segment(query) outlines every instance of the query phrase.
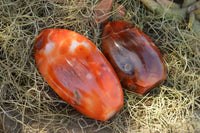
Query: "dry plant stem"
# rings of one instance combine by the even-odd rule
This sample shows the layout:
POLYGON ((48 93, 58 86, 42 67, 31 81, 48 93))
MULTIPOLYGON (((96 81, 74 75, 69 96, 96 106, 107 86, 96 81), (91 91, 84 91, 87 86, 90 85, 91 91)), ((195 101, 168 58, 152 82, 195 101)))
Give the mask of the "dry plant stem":
POLYGON ((187 13, 191 14, 190 15, 189 19, 188 28, 192 29, 195 33, 200 34, 200 22, 197 20, 195 19, 198 18, 199 16, 200 1, 194 3, 194 1, 188 2, 184 5, 187 7, 181 8, 171 8, 169 4, 171 2, 165 3, 168 1, 164 0, 156 0, 159 2, 155 2, 154 0, 141 0, 149 9, 158 14, 163 14, 167 17, 165 18, 173 18, 179 21, 180 21, 186 18, 187 13), (189 5, 190 4, 192 5, 189 5))
POLYGON ((180 8, 176 9, 164 8, 158 4, 158 3, 153 0, 142 0, 140 1, 144 3, 142 4, 144 4, 152 11, 157 13, 158 14, 164 14, 166 18, 174 18, 178 20, 183 20, 186 16, 186 12, 187 8, 180 8))
POLYGON ((200 36, 200 27, 199 29, 200 25, 200 1, 199 1, 195 3, 194 3, 188 7, 187 12, 189 15, 189 17, 188 28, 192 30, 200 36))
POLYGON ((195 20, 195 14, 193 13, 192 12, 189 16, 188 28, 191 29, 192 29, 193 24, 195 20))
POLYGON ((168 0, 156 0, 158 4, 159 3, 163 8, 180 8, 180 4, 179 6, 178 4, 168 0))
POLYGON ((127 12, 124 6, 118 3, 115 3, 115 4, 112 11, 113 12, 112 17, 113 20, 123 20, 125 16, 127 13, 127 12))
POLYGON ((198 36, 200 36, 200 21, 197 20, 194 13, 192 12, 189 17, 189 19, 188 28, 192 30, 196 33, 197 33, 198 36))
POLYGON ((200 22, 200 9, 198 9, 194 11, 194 13, 196 17, 196 20, 197 18, 200 22))
POLYGON ((196 2, 196 0, 184 0, 183 5, 182 3, 182 7, 186 7, 190 5, 191 5, 191 4, 196 2))
MULTIPOLYGON (((67 2, 66 0, 39 0, 41 1, 52 2, 56 3, 63 4, 67 2)), ((78 4, 84 3, 84 0, 78 0, 79 3, 78 4)))
POLYGON ((62 4, 65 3, 65 0, 40 0, 43 1, 47 1, 51 2, 60 3, 62 4))
POLYGON ((196 2, 188 6, 187 11, 187 13, 190 13, 194 11, 195 10, 200 9, 200 1, 196 2))

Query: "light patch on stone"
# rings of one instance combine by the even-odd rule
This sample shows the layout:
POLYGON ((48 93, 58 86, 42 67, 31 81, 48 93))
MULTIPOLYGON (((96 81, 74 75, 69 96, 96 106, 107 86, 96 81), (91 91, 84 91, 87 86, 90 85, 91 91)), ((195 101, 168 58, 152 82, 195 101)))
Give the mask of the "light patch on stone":
POLYGON ((111 72, 111 69, 108 67, 103 67, 103 70, 106 71, 111 72))
POLYGON ((96 48, 101 54, 102 52, 99 48, 96 48))
POLYGON ((120 49, 121 47, 118 43, 114 41, 115 46, 120 49))
POLYGON ((39 51, 40 54, 43 53, 44 50, 42 49, 40 50, 39 51))
POLYGON ((85 97, 84 100, 86 103, 87 107, 91 109, 92 110, 93 109, 95 104, 94 105, 94 101, 90 98, 85 97))
POLYGON ((76 58, 72 58, 72 60, 71 58, 72 62, 76 62, 76 58))
POLYGON ((42 58, 41 57, 38 61, 38 65, 39 64, 42 62, 42 58))
POLYGON ((151 41, 151 45, 155 46, 156 45, 152 42, 151 41))
POLYGON ((90 45, 88 43, 84 42, 82 42, 80 43, 75 40, 73 40, 71 45, 70 50, 72 52, 74 52, 77 47, 81 45, 85 46, 86 48, 90 48, 90 45))
POLYGON ((44 54, 46 55, 50 53, 55 47, 55 43, 53 42, 49 39, 51 34, 53 33, 53 30, 51 30, 50 33, 49 33, 47 38, 48 42, 46 45, 45 49, 44 50, 44 54))
POLYGON ((72 67, 74 66, 72 62, 66 58, 65 57, 65 61, 72 67))
POLYGON ((55 47, 55 43, 54 43, 50 41, 46 44, 46 46, 44 52, 45 55, 49 54, 55 47))
POLYGON ((100 71, 96 71, 96 73, 99 77, 101 74, 101 72, 100 71))
POLYGON ((106 117, 106 120, 110 119, 115 113, 115 110, 114 110, 110 112, 109 112, 106 117))
POLYGON ((79 106, 81 102, 81 98, 80 93, 78 90, 75 90, 74 93, 75 99, 75 101, 79 106))
POLYGON ((88 73, 86 76, 87 79, 92 79, 92 74, 88 73))

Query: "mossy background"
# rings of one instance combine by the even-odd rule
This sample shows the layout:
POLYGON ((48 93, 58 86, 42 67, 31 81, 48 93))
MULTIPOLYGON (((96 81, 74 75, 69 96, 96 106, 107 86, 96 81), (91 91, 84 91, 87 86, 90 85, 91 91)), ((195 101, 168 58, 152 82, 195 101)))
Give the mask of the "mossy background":
POLYGON ((103 29, 96 28, 92 21, 93 10, 98 1, 88 0, 67 0, 63 3, 59 3, 46 1, 22 0, 1 0, 0 3, 0 132, 17 133, 17 132, 30 133, 34 132, 47 133, 75 133, 83 132, 88 133, 115 133, 119 132, 123 133, 144 132, 200 132, 200 36, 187 29, 187 21, 177 21, 172 18, 165 18, 164 15, 156 15, 148 9, 138 0, 115 0, 115 3, 120 3, 125 7, 127 11, 124 17, 117 15, 118 8, 114 6, 110 16, 110 20, 123 20, 131 23, 148 35, 155 43, 160 50, 165 60, 168 71, 168 76, 165 82, 146 95, 144 96, 139 96, 133 92, 124 90, 124 107, 109 121, 103 122, 91 119, 81 114, 66 103, 60 98, 55 93, 44 80, 40 74, 35 64, 33 48, 34 42, 37 36, 43 29, 50 28, 63 28, 75 31, 87 37, 99 47, 100 45, 100 36, 103 29))

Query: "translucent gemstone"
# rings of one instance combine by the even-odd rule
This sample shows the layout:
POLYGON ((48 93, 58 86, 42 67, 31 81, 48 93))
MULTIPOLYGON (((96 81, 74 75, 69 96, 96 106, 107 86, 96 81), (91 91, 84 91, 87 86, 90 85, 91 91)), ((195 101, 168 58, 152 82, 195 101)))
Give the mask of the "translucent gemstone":
POLYGON ((107 120, 120 110, 123 105, 123 92, 118 78, 115 72, 110 64, 104 56, 92 42, 85 37, 75 32, 69 30, 61 29, 47 29, 43 30, 36 40, 34 49, 35 51, 35 58, 37 66, 40 72, 45 79, 48 83, 59 96, 76 109, 87 116, 95 119, 103 121, 107 120))
POLYGON ((154 44, 143 32, 129 23, 121 21, 114 21, 108 23, 105 27, 102 36, 102 49, 104 54, 110 62, 115 70, 118 76, 124 87, 129 90, 133 90, 141 94, 145 94, 160 84, 165 80, 167 75, 166 68, 163 58, 157 47, 154 44))

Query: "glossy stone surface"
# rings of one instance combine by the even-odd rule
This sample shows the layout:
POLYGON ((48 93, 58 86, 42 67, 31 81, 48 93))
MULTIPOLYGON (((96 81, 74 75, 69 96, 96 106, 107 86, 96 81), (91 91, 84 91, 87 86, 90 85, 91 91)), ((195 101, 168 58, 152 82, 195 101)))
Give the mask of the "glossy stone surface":
POLYGON ((101 52, 97 48, 92 42, 85 37, 75 32, 69 30, 61 29, 47 29, 43 30, 37 38, 34 46, 36 63, 39 70, 42 75, 48 83, 59 96, 76 109, 87 116, 99 120, 104 121, 110 119, 114 114, 118 112, 123 105, 123 92, 118 78, 115 72, 110 64, 101 52))
POLYGON ((161 54, 158 49, 150 39, 140 30, 135 27, 131 24, 123 21, 114 21, 108 23, 105 27, 102 36, 102 49, 104 54, 110 62, 114 68, 117 73, 120 80, 125 88, 135 91, 140 94, 145 94, 155 87, 162 83, 166 78, 167 74, 166 67, 161 54))

